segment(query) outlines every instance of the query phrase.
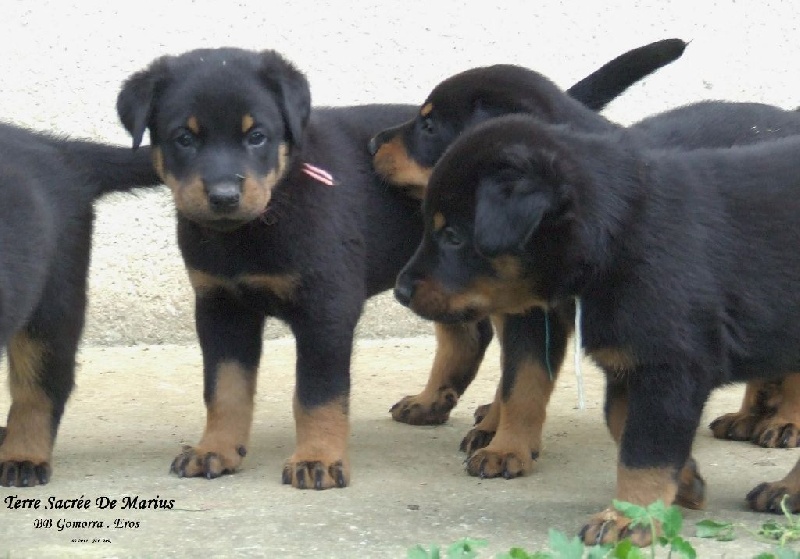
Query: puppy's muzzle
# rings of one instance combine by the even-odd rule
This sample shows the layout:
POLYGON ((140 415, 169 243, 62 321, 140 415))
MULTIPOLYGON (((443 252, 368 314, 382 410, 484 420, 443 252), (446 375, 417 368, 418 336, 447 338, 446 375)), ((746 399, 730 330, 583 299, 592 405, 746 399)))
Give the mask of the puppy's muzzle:
POLYGON ((241 199, 242 184, 241 181, 237 182, 224 182, 211 185, 206 187, 209 205, 210 209, 215 213, 222 214, 227 214, 235 212, 239 207, 241 199))
POLYGON ((410 306, 413 298, 416 286, 414 281, 407 276, 401 275, 397 281, 394 290, 394 295, 397 300, 406 307, 410 306))

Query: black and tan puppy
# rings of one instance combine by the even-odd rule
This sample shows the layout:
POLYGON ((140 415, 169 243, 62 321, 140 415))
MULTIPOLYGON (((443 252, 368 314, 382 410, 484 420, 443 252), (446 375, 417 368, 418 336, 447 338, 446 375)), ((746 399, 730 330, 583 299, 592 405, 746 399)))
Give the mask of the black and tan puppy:
MULTIPOLYGON (((382 131, 370 140, 370 148, 376 170, 388 182, 398 187, 411 197, 421 199, 432 168, 447 146, 464 130, 491 117, 512 112, 530 113, 552 122, 572 122, 592 128, 607 126, 593 118, 570 112, 571 106, 560 102, 561 91, 552 96, 549 91, 538 92, 539 73, 511 64, 470 69, 447 79, 434 88, 413 118, 402 124, 382 131)), ((438 424, 446 422, 451 411, 476 374, 486 348, 491 340, 492 329, 488 320, 478 324, 436 325, 438 352, 426 386, 420 394, 404 397, 391 408, 392 417, 397 421, 413 424, 438 424)), ((598 111, 636 81, 680 57, 687 44, 678 39, 667 39, 633 49, 612 60, 567 90, 569 95, 593 111, 598 111)), ((462 445, 466 449, 484 445, 489 429, 484 429, 462 445)), ((569 321, 571 311, 568 307, 551 325, 560 330, 572 328, 559 318, 569 321)), ((562 350, 557 343, 552 349, 554 362, 562 350)), ((488 415, 487 423, 498 417, 496 406, 488 415)), ((544 326, 541 315, 526 319, 544 326)), ((495 317, 497 330, 503 330, 502 317, 495 317)), ((526 458, 525 469, 533 462, 526 458)), ((482 475, 494 475, 486 470, 482 475)))
MULTIPOLYGON (((414 106, 376 105, 311 110, 309 87, 304 76, 276 53, 221 49, 193 51, 179 56, 158 59, 126 82, 118 98, 119 115, 138 146, 149 128, 156 170, 173 192, 178 216, 178 241, 196 296, 196 326, 203 354, 207 424, 198 446, 188 448, 173 461, 172 469, 177 475, 215 477, 238 469, 247 450, 265 317, 274 316, 288 323, 297 341, 295 408, 297 447, 283 469, 283 481, 299 488, 323 489, 348 485, 350 474, 347 452, 350 361, 354 330, 366 298, 391 288, 398 273, 418 243, 423 228, 418 204, 392 189, 384 188, 372 171, 367 143, 377 131, 413 116, 414 106)), ((459 336, 482 353, 492 331, 459 336)), ((449 354, 453 345, 438 348, 435 366, 461 367, 449 354)), ((633 83, 632 75, 610 77, 601 90, 607 96, 612 82, 633 83)))
MULTIPOLYGON (((574 102, 539 73, 517 66, 492 66, 459 73, 436 86, 421 107, 415 119, 377 134, 371 142, 375 167, 385 179, 413 197, 422 196, 434 163, 461 132, 500 114, 527 113, 543 121, 568 123, 575 129, 591 131, 614 131, 622 128, 574 102)), ((512 478, 530 472, 539 454, 546 407, 563 358, 574 315, 573 302, 566 301, 547 317, 536 308, 523 315, 491 317, 498 329, 500 345, 505 349, 505 338, 519 339, 518 330, 536 329, 538 336, 503 358, 506 367, 519 367, 522 360, 529 363, 527 374, 515 376, 518 387, 499 388, 492 406, 481 406, 476 412, 476 425, 464 438, 460 447, 469 454, 465 469, 474 476, 512 478)), ((701 102, 656 115, 631 126, 629 132, 636 135, 641 145, 689 149, 750 144, 800 133, 800 114, 761 104, 747 103, 701 102)), ((764 446, 794 447, 800 445, 800 374, 768 382, 749 383, 741 411, 720 417, 711 424, 715 437, 753 441, 764 446)), ((444 374, 462 370, 477 371, 483 352, 454 350, 448 353, 460 367, 434 367, 423 392, 402 399, 390 410, 395 420, 421 424, 420 418, 447 418, 447 414, 474 377, 460 376, 451 378, 444 374)), ((483 325, 479 324, 437 325, 437 336, 447 339, 442 333, 465 332, 483 325)), ((672 40, 661 43, 667 47, 682 42, 672 40)))
MULTIPOLYGON (((784 248, 800 242, 796 216, 800 208, 800 138, 787 138, 752 146, 691 151, 642 149, 635 135, 624 132, 589 135, 543 124, 528 116, 507 116, 487 122, 462 136, 445 154, 432 174, 424 205, 425 233, 420 247, 399 276, 395 292, 399 300, 426 319, 447 322, 475 320, 493 313, 517 314, 533 307, 548 309, 562 301, 580 297, 584 312, 581 327, 585 350, 607 374, 606 417, 612 436, 619 445, 616 498, 643 505, 657 500, 702 506, 702 485, 690 453, 703 406, 713 388, 731 382, 781 377, 800 368, 800 302, 792 295, 800 289, 800 258, 784 248)), ((582 531, 585 542, 608 541, 630 534, 638 544, 647 544, 651 534, 640 528, 628 530, 628 519, 610 508, 592 518, 582 531)), ((755 510, 777 510, 781 495, 788 493, 792 510, 800 509, 800 467, 782 481, 760 486, 747 496, 755 510)), ((504 386, 516 372, 504 369, 504 386)))
POLYGON ((104 193, 128 190, 136 186, 157 185, 161 182, 152 169, 148 152, 133 154, 125 148, 40 134, 3 123, 0 127, 0 294, 0 350, 6 347, 9 364, 9 382, 12 401, 6 426, 0 429, 0 485, 24 487, 48 483, 50 478, 52 450, 59 424, 74 383, 75 357, 84 322, 87 280, 93 220, 93 202, 104 193))

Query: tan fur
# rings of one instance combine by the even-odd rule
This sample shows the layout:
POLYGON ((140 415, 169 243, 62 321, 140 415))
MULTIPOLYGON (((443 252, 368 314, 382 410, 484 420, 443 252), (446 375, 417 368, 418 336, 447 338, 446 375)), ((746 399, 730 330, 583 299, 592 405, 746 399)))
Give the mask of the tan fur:
POLYGON ((669 468, 651 468, 635 469, 627 468, 621 464, 617 465, 617 480, 616 499, 644 506, 660 499, 667 505, 673 504, 677 491, 677 483, 675 477, 676 472, 669 468))
POLYGON ((273 188, 283 179, 287 166, 288 148, 285 143, 281 143, 278 149, 278 163, 276 167, 265 176, 261 177, 246 174, 242 186, 242 192, 240 204, 240 210, 253 215, 257 215, 263 212, 271 199, 273 188))
POLYGON ((319 461, 329 464, 341 460, 346 464, 346 457, 347 445, 350 431, 347 413, 347 399, 338 399, 327 404, 309 409, 302 408, 295 394, 293 408, 296 425, 296 432, 297 446, 289 462, 319 461))
POLYGON ((201 296, 215 290, 223 290, 236 294, 242 286, 250 289, 267 291, 284 301, 291 300, 299 283, 299 276, 295 274, 264 274, 244 275, 231 279, 215 276, 196 269, 186 269, 191 284, 196 293, 201 296))
POLYGON ((191 116, 187 119, 186 126, 189 130, 195 134, 200 134, 200 126, 196 116, 191 116))
POLYGON ((590 352, 590 357, 600 366, 607 371, 618 374, 628 372, 632 370, 637 366, 637 362, 635 358, 628 349, 608 347, 596 349, 590 352))
POLYGON ((49 461, 52 450, 53 435, 52 430, 52 403, 40 386, 41 370, 45 348, 39 343, 23 333, 17 333, 8 345, 8 355, 10 374, 10 388, 12 403, 9 414, 5 439, 0 447, 0 461, 32 462, 37 465, 49 461))
POLYGON ((440 212, 436 212, 433 217, 433 223, 434 231, 439 231, 445 226, 446 222, 445 217, 440 212))
POLYGON ((246 133, 253 127, 255 122, 253 117, 249 114, 245 114, 242 118, 242 122, 241 129, 242 133, 246 133))
POLYGON ((217 371, 216 386, 211 400, 207 405, 207 420, 205 430, 200 442, 195 450, 196 453, 214 452, 220 455, 226 469, 234 469, 241 461, 241 455, 236 451, 240 447, 246 447, 249 439, 254 407, 254 398, 256 390, 256 376, 254 371, 247 370, 235 361, 220 362, 217 371))
POLYGON ((607 420, 609 432, 615 442, 619 447, 627 416, 627 406, 628 408, 627 394, 624 396, 619 396, 613 399, 610 403, 607 420))
POLYGON ((782 381, 780 390, 781 398, 773 422, 800 425, 800 373, 793 373, 786 376, 782 381))
POLYGON ((432 112, 433 108, 433 104, 431 103, 426 103, 425 105, 421 107, 420 112, 420 116, 425 117, 429 115, 432 112))
POLYGON ((389 141, 382 144, 373 158, 374 167, 379 174, 389 181, 406 189, 408 195, 421 200, 424 196, 425 189, 433 169, 423 167, 411 159, 400 137, 396 136, 389 141))

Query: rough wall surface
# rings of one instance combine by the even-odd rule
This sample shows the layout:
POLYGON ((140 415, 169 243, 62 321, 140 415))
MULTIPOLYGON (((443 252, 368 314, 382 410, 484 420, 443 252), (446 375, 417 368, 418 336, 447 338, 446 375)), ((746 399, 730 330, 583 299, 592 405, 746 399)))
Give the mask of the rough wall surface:
MULTIPOLYGON (((800 13, 794 1, 561 2, 512 0, 483 2, 436 1, 342 2, 331 0, 284 2, 259 1, 215 2, 180 0, 167 2, 35 1, 6 0, 0 8, 0 118, 34 128, 124 144, 129 142, 113 110, 118 89, 125 77, 161 54, 175 54, 197 47, 232 46, 279 50, 309 75, 315 105, 344 105, 373 102, 420 103, 435 84, 453 73, 475 66, 501 62, 516 63, 537 69, 565 87, 625 50, 662 38, 677 37, 692 41, 682 59, 631 89, 605 112, 611 118, 626 124, 655 112, 702 99, 761 101, 793 109, 799 103, 800 13)), ((98 204, 86 344, 180 343, 193 340, 192 298, 174 239, 174 223, 170 198, 162 189, 133 196, 111 196, 98 204)), ((370 302, 359 329, 364 337, 429 333, 431 329, 385 295, 370 302)), ((280 325, 270 325, 266 336, 287 334, 280 325)))

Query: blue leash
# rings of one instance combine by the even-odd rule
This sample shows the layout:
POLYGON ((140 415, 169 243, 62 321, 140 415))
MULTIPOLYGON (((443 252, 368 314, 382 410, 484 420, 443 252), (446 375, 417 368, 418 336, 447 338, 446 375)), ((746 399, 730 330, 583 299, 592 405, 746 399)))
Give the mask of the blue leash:
POLYGON ((550 351, 551 341, 550 328, 549 313, 546 309, 544 312, 545 336, 545 363, 549 378, 552 383, 554 379, 554 377, 550 357, 550 351))

